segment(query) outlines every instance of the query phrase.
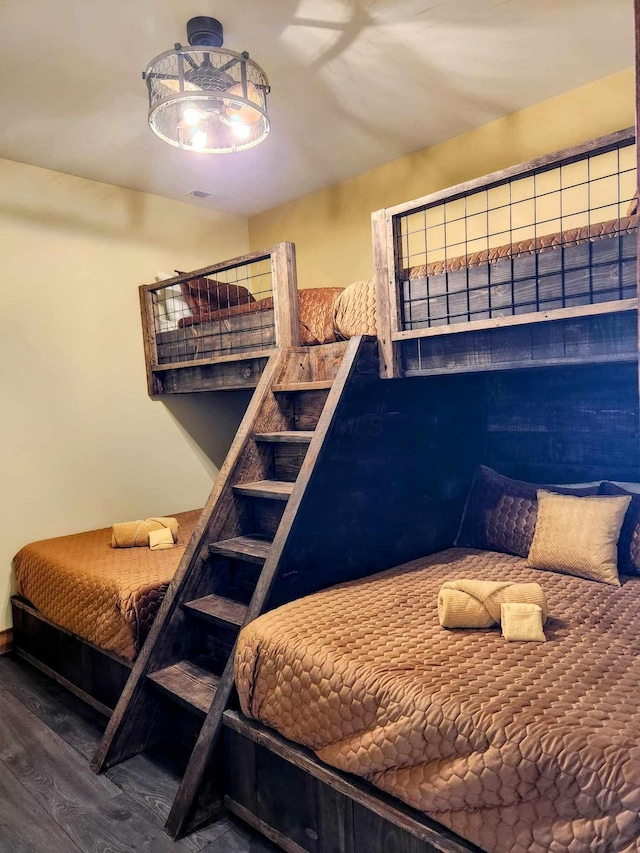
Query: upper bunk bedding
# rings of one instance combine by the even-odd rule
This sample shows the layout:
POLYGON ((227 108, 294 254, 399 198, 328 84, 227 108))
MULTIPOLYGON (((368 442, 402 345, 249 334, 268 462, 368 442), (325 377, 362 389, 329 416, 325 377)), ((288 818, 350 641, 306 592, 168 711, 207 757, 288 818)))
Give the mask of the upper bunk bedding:
POLYGON ((179 524, 178 541, 174 548, 151 551, 148 547, 111 548, 112 527, 35 542, 23 547, 13 560, 18 594, 30 601, 43 615, 61 627, 98 646, 130 660, 135 658, 141 647, 202 511, 195 510, 176 514, 179 524))
POLYGON ((546 851, 630 853, 640 849, 640 714, 636 695, 640 681, 640 577, 624 577, 620 588, 529 567, 522 557, 455 547, 366 579, 327 590, 264 614, 240 633, 236 659, 236 679, 243 712, 312 749, 328 764, 360 776, 427 814, 489 853, 542 853, 546 851), (438 623, 438 590, 444 581, 459 578, 540 583, 546 595, 549 613, 545 643, 508 643, 498 630, 444 630, 438 623))
MULTIPOLYGON (((300 331, 300 340, 302 345, 315 345, 335 341, 333 318, 334 303, 343 288, 310 288, 298 291, 298 307, 300 331)), ((209 289, 197 291, 202 294, 201 302, 195 302, 192 315, 183 317, 178 324, 180 328, 228 320, 243 315, 273 311, 274 307, 273 295, 255 301, 248 292, 245 298, 235 304, 221 305, 218 299, 208 303, 206 297, 210 290, 210 282, 207 282, 209 289)), ((185 287, 193 294, 194 283, 188 283, 185 287)))

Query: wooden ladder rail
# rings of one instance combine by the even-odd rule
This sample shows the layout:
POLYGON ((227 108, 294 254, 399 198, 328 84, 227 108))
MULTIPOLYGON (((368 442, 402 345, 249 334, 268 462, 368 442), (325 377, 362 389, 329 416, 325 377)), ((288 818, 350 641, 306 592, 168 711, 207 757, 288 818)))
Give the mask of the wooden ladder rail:
MULTIPOLYGON (((363 337, 351 339, 332 385, 307 453, 261 574, 243 624, 251 622, 262 612, 277 576, 280 560, 307 486, 322 452, 326 437, 334 421, 339 402, 356 371, 363 344, 363 337)), ((176 839, 208 822, 213 817, 211 804, 204 801, 198 802, 198 794, 218 740, 222 725, 222 716, 226 708, 234 686, 234 648, 227 663, 211 707, 204 722, 166 823, 165 830, 171 838, 176 839)))
MULTIPOLYGON (((185 602, 194 597, 195 578, 208 558, 209 544, 223 539, 232 502, 235 476, 256 432, 255 427, 259 419, 263 434, 282 427, 281 414, 279 423, 274 393, 276 389, 285 392, 297 383, 274 381, 283 378, 288 359, 295 361, 302 348, 293 348, 279 352, 271 358, 240 427, 209 499, 146 642, 92 762, 93 772, 99 772, 147 748, 160 739, 162 707, 158 699, 145 693, 145 681, 164 665, 162 649, 179 645, 179 619, 173 618, 185 602), (265 420, 264 411, 272 406, 273 418, 265 420)), ((345 388, 358 370, 358 362, 363 352, 363 338, 354 338, 348 343, 340 364, 331 385, 324 407, 261 572, 244 621, 251 621, 262 611, 277 575, 280 559, 307 485, 312 475, 345 388)), ((171 837, 177 838, 211 819, 218 809, 218 802, 211 792, 203 789, 203 779, 212 759, 221 729, 222 716, 233 688, 233 650, 228 659, 202 727, 165 828, 171 837)))

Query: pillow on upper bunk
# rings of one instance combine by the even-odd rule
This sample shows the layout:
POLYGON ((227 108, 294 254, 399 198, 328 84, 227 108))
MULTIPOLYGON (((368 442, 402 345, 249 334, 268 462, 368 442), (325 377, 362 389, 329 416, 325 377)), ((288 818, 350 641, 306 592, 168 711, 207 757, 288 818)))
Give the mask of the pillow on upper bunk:
POLYGON ((624 518, 632 496, 581 496, 557 494, 544 490, 537 490, 538 508, 536 527, 527 561, 529 567, 555 571, 615 586, 621 586, 617 568, 618 551, 617 547, 624 518))
POLYGON ((537 493, 540 487, 557 494, 584 496, 598 494, 598 485, 582 487, 542 486, 509 478, 485 466, 480 466, 475 475, 467 498, 458 533, 454 543, 457 546, 487 550, 527 557, 533 538, 537 516, 537 493))
POLYGON ((614 483, 606 481, 600 484, 599 495, 630 495, 631 499, 622 527, 618 544, 618 570, 623 574, 640 575, 640 495, 630 492, 614 483))
POLYGON ((374 278, 352 283, 341 292, 335 301, 334 312, 334 326, 337 340, 347 340, 357 335, 377 335, 376 293, 374 278))
POLYGON ((181 283, 182 292, 187 303, 195 316, 207 313, 211 313, 228 308, 255 302, 254 298, 247 288, 236 284, 228 284, 205 278, 198 278, 190 281, 181 283))

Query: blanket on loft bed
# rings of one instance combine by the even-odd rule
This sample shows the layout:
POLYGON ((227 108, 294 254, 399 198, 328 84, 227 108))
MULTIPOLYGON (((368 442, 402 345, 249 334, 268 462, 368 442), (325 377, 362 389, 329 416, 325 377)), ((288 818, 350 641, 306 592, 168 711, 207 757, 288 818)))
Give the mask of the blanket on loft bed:
MULTIPOLYGON (((207 322, 224 321, 242 315, 274 311, 274 301, 272 296, 256 300, 243 288, 244 294, 234 294, 231 299, 219 301, 210 297, 211 290, 218 291, 217 283, 198 278, 197 282, 187 282, 186 287, 190 294, 190 304, 192 315, 180 319, 178 325, 180 329, 207 322), (205 285, 197 283, 205 281, 205 285)), ((311 288, 298 291, 298 308, 301 345, 315 345, 336 341, 333 319, 333 309, 336 298, 342 292, 342 288, 311 288)))
POLYGON ((240 633, 236 658, 236 679, 243 712, 312 749, 326 763, 355 774, 422 811, 489 853, 540 853, 544 851, 629 853, 640 850, 640 706, 636 698, 640 679, 640 577, 624 578, 620 588, 529 567, 521 557, 456 547, 357 582, 342 585, 293 602, 260 617, 240 633), (545 643, 509 643, 498 630, 445 630, 439 626, 437 606, 440 584, 455 577, 540 583, 546 595, 549 611, 545 643))
POLYGON ((201 509, 175 514, 180 526, 176 547, 166 550, 151 550, 147 548, 111 548, 112 527, 35 542, 23 547, 13 559, 18 593, 33 604, 44 616, 63 628, 103 648, 130 660, 135 658, 142 645, 201 513, 201 509))
POLYGON ((440 260, 423 265, 414 266, 407 271, 410 278, 418 278, 480 266, 497 261, 556 250, 562 247, 574 246, 606 239, 636 232, 637 226, 637 215, 633 214, 616 219, 584 226, 550 234, 531 237, 509 244, 485 249, 463 256, 440 260))

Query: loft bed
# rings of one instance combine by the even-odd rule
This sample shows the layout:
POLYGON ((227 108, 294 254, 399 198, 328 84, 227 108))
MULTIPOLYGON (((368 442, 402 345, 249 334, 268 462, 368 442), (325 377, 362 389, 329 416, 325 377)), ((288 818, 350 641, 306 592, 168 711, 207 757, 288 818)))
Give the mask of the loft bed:
POLYGON ((255 387, 269 357, 282 347, 315 346, 347 340, 356 335, 376 335, 375 291, 372 280, 357 282, 348 287, 297 288, 295 249, 292 243, 280 243, 270 249, 229 260, 158 283, 141 286, 140 296, 149 395, 255 387))
POLYGON ((140 287, 140 298, 149 395, 232 388, 249 388, 255 386, 268 359, 278 346, 296 346, 299 342, 298 313, 294 246, 289 243, 281 243, 266 251, 253 253, 191 272, 178 274, 175 278, 140 287))
POLYGON ((295 249, 292 243, 280 243, 270 249, 229 260, 158 283, 140 287, 140 293, 149 394, 153 395, 222 389, 255 388, 269 357, 281 347, 318 345, 337 341, 334 325, 334 304, 343 288, 313 288, 297 291, 295 249))
POLYGON ((470 372, 584 363, 633 361, 637 359, 636 326, 637 189, 634 130, 629 129, 372 214, 379 330, 384 377, 430 376, 449 371, 470 372))

